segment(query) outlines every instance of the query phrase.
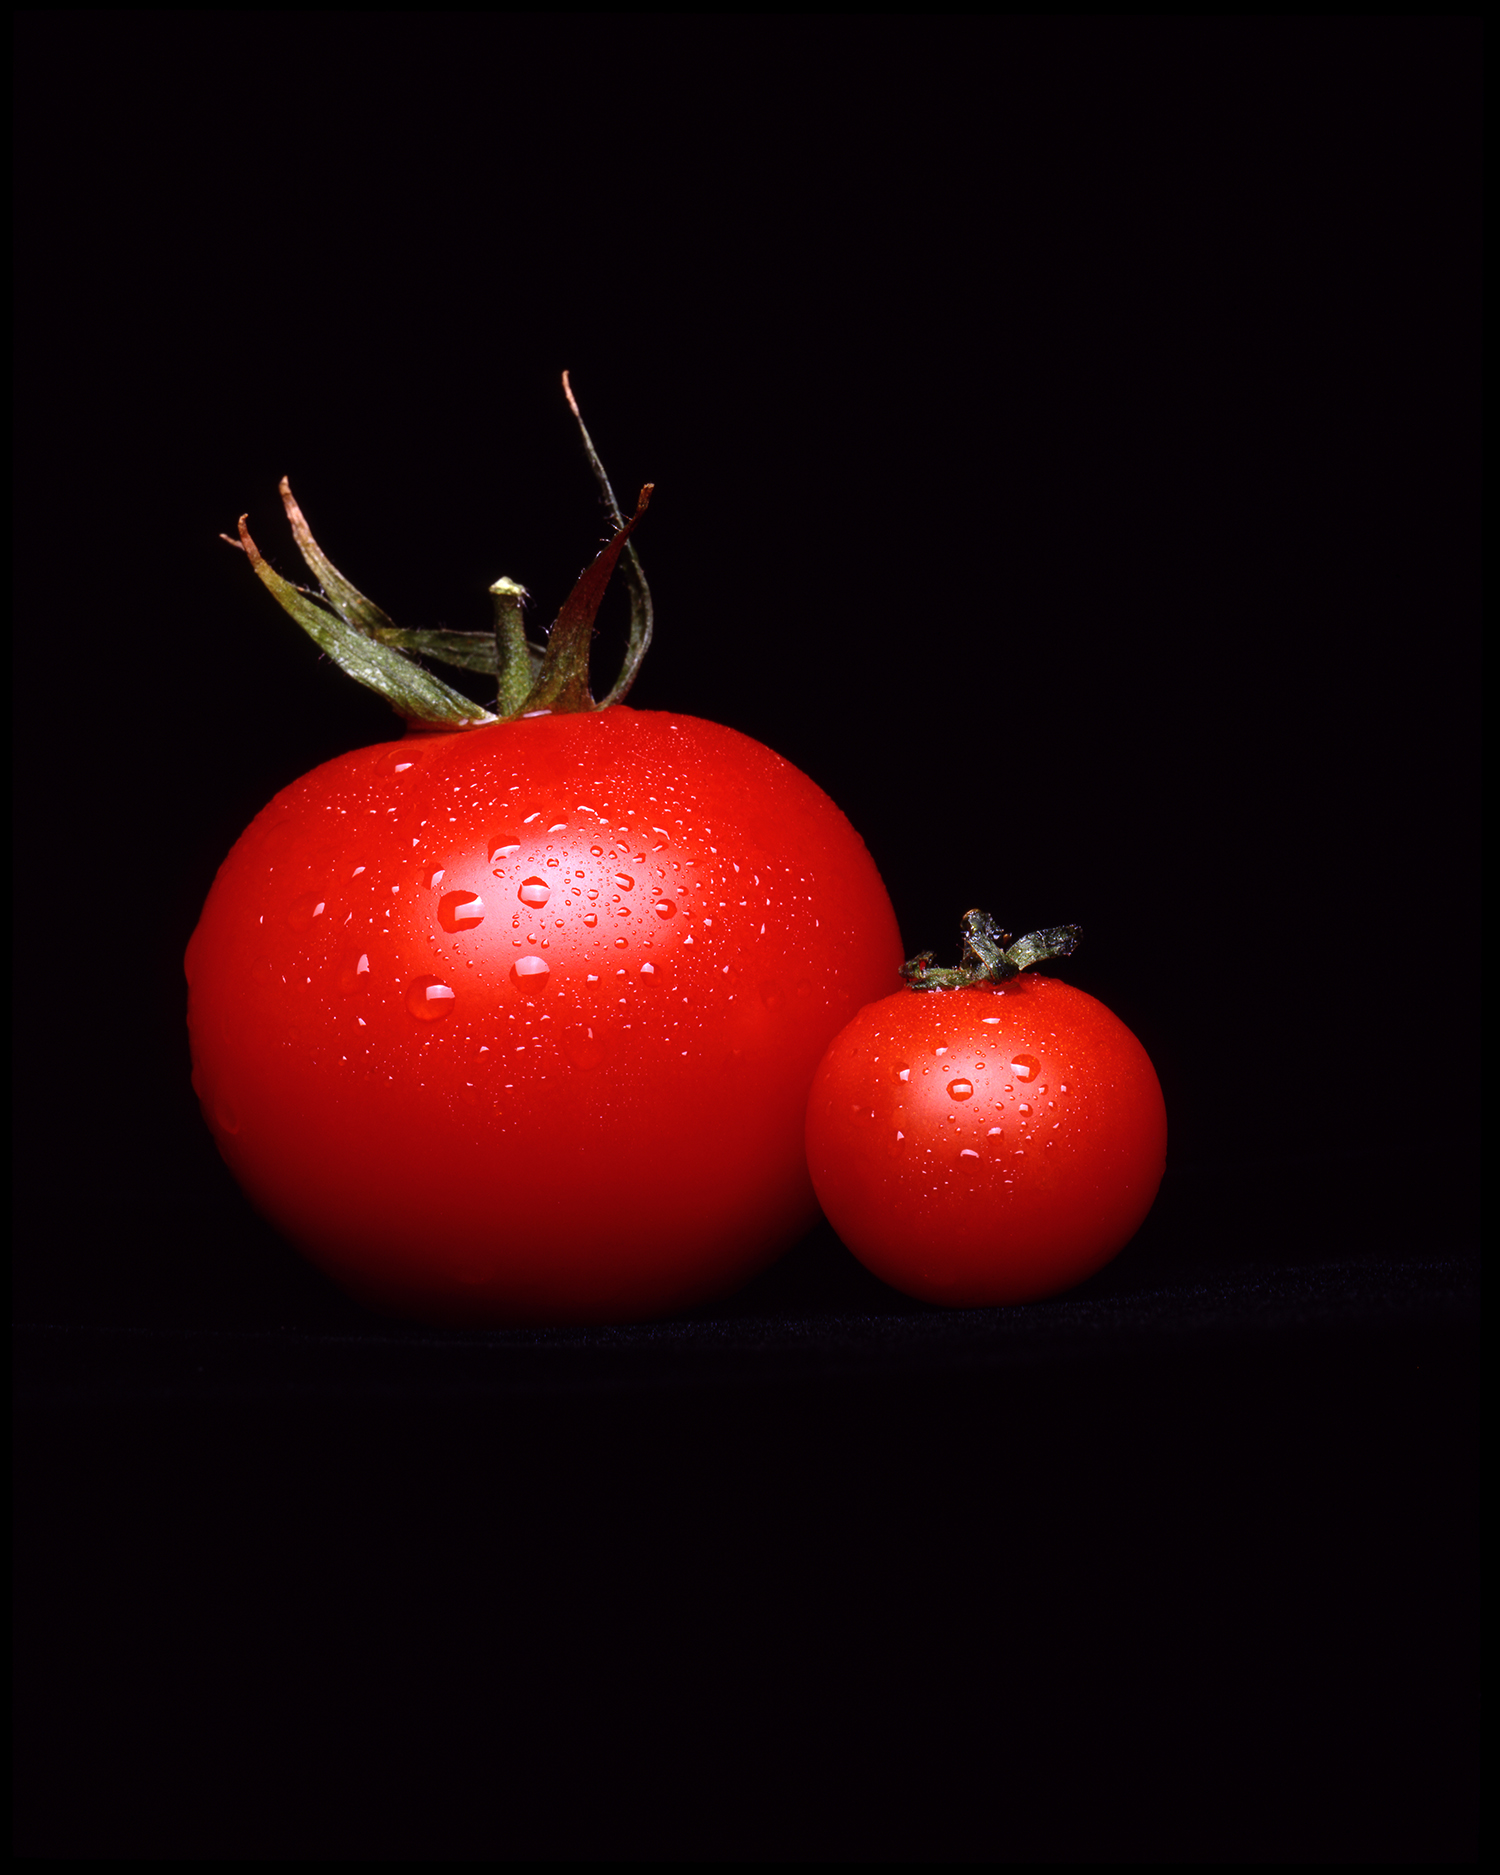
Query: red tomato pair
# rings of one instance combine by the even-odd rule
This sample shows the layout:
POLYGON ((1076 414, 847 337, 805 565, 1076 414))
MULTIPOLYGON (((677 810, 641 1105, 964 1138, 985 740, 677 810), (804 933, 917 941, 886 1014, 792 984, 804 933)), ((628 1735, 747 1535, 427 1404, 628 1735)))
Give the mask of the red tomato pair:
POLYGON ((1141 1046, 1102 1006, 1064 985, 1018 973, 1072 947, 1068 929, 1011 942, 985 917, 969 914, 964 968, 904 965, 889 897, 857 833, 809 778, 749 738, 697 719, 622 706, 651 636, 651 600, 631 541, 651 489, 625 521, 585 430, 582 437, 616 531, 567 598, 544 645, 525 636, 520 585, 496 581, 494 633, 400 629, 330 563, 284 482, 288 522, 318 590, 295 585, 270 568, 241 520, 238 542, 279 604, 349 675, 386 697, 416 734, 335 759, 282 791, 255 820, 221 867, 186 955, 195 1086, 224 1158, 261 1211, 335 1279, 384 1308, 450 1322, 547 1323, 624 1320, 678 1310, 737 1288, 809 1228, 819 1198, 841 1237, 876 1273, 913 1294, 958 1304, 1018 1301, 1077 1283, 1121 1247, 1145 1215, 1161 1175, 1166 1130, 1159 1087, 1141 1046), (601 703, 589 691, 589 651, 598 604, 617 562, 631 587, 626 666, 601 703), (493 711, 431 674, 429 661, 497 680, 493 711))

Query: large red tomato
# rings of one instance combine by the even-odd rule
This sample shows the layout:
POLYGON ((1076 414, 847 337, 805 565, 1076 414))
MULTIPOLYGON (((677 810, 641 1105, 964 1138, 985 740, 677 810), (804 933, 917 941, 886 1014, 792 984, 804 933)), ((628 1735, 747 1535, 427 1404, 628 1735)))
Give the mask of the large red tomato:
POLYGON ((276 796, 238 842, 220 869, 187 954, 195 1086, 223 1156, 260 1211, 340 1283, 378 1305, 439 1320, 514 1323, 642 1318, 728 1292, 777 1257, 817 1216, 802 1143, 807 1092, 822 1051, 858 1008, 895 983, 902 950, 888 897, 861 839, 809 778, 754 740, 703 720, 617 706, 405 738, 324 764, 276 796))
POLYGON ((1140 1041, 1103 1004, 1057 979, 1015 974, 1005 983, 927 991, 907 989, 869 1005, 835 1040, 818 1070, 808 1108, 807 1139, 810 1170, 823 1208, 842 1240, 874 1273, 905 1292, 933 1302, 969 1306, 1021 1302, 1067 1289, 1094 1273, 1132 1238, 1153 1203, 1165 1168, 1166 1115, 1158 1078, 1140 1041))

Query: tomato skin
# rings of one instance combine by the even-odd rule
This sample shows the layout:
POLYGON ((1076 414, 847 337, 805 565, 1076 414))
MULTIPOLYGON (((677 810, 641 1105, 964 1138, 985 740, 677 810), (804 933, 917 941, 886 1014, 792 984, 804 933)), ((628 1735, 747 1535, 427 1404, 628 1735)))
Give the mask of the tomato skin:
POLYGON ((1154 1201, 1165 1166, 1166 1114, 1158 1078, 1141 1043, 1102 1003, 1056 979, 1023 974, 1001 985, 894 994, 864 1008, 832 1043, 815 1077, 806 1121, 809 1168, 823 1209, 843 1242, 872 1272, 908 1295, 953 1306, 986 1306, 1034 1300, 1075 1286, 1108 1262, 1133 1237, 1154 1201))
POLYGON ((616 707, 376 745, 332 760, 281 792, 240 839, 218 873, 186 956, 195 1087, 223 1157, 259 1210, 337 1281, 381 1308, 440 1321, 510 1324, 638 1320, 732 1291, 787 1248, 817 1217, 802 1141, 807 1089, 823 1049, 856 1008, 895 983, 902 950, 889 898, 857 833, 808 777, 751 739, 700 719, 616 707))

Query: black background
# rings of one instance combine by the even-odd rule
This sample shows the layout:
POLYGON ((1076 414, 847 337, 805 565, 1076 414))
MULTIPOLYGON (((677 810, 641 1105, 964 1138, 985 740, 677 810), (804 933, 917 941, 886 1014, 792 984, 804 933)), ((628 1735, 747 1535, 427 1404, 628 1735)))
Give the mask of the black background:
POLYGON ((21 15, 17 961, 21 1371, 20 1846, 28 1852, 1075 1859, 1464 1859, 1475 1844, 1477 25, 1461 21, 1015 20, 977 16, 72 12, 21 15), (631 702, 725 721, 783 752, 840 802, 886 877, 908 947, 954 951, 962 910, 985 904, 1015 930, 1075 919, 1087 944, 1065 971, 1134 1027, 1160 1068, 1174 1137, 1159 1207, 1120 1262, 1074 1296, 1024 1310, 943 1315, 883 1290, 822 1230, 734 1303, 670 1325, 587 1334, 443 1336, 378 1321, 332 1293, 248 1212, 222 1170, 189 1090, 180 957, 217 863, 266 798, 322 759, 394 733, 388 709, 320 661, 216 536, 240 514, 285 568, 276 479, 288 473, 326 548, 403 623, 482 629, 491 579, 521 578, 548 617, 599 539, 599 511, 557 384, 566 365, 621 492, 658 485, 640 543, 658 604, 658 639, 631 702))

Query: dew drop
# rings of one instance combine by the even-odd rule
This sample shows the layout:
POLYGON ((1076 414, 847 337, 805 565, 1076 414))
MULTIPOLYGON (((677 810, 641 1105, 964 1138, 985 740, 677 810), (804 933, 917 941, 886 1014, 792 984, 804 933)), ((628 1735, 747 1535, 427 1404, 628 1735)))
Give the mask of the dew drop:
POLYGON ((969 1148, 961 1149, 959 1156, 960 1160, 970 1159, 978 1161, 980 1155, 976 1150, 969 1148))
POLYGON ((406 1004, 411 1015, 420 1020, 429 1022, 443 1019, 451 1013, 455 1000, 455 991, 439 979, 429 976, 421 976, 411 981, 406 992, 406 1004))
POLYGON ((336 983, 341 994, 346 994, 367 988, 370 981, 370 962, 368 953, 355 949, 346 953, 341 963, 336 983))
POLYGON ((595 913, 590 912, 585 915, 583 921, 586 927, 592 928, 597 925, 598 919, 595 913))
POLYGON ((476 894, 460 891, 445 894, 440 900, 438 908, 439 921, 446 932, 453 933, 474 929, 482 922, 485 908, 482 899, 476 894))
POLYGON ((627 948, 627 940, 622 937, 614 940, 616 948, 627 948))
POLYGON ((613 875, 613 883, 622 890, 628 890, 633 889, 635 882, 633 877, 623 872, 618 872, 613 875))
POLYGON ((1018 1112, 1022 1114, 1029 1114, 1032 1110, 1029 1104, 1023 1103, 1018 1104, 1018 1112))
POLYGON ((676 914, 677 908, 674 902, 666 899, 662 899, 655 902, 652 907, 656 915, 663 920, 669 919, 676 914))
POLYGON ((974 1089, 972 1081, 964 1078, 959 1078, 950 1082, 947 1087, 947 1091, 950 1097, 957 1101, 967 1100, 973 1095, 974 1089))
POLYGON ((287 920, 294 931, 302 932, 308 929, 316 918, 326 911, 326 902, 318 894, 308 894, 295 901, 288 911, 287 920))
POLYGON ((595 845, 589 848, 591 855, 598 857, 602 856, 603 852, 603 847, 595 845))
POLYGON ((441 867, 427 867, 421 872, 420 881, 423 889, 435 889, 441 882, 445 874, 445 869, 441 867))
POLYGON ((551 895, 551 888, 544 880, 535 875, 525 880, 519 888, 518 897, 526 905, 536 908, 546 905, 551 895))
POLYGON ((519 850, 519 843, 507 840, 492 842, 489 862, 492 868, 498 869, 506 858, 519 850))
POLYGON ((545 987, 550 976, 550 966, 546 960, 533 955, 528 955, 519 958, 514 962, 509 973, 513 981, 520 987, 537 991, 545 987))
POLYGON ((403 746, 398 746, 388 751, 377 765, 377 772, 383 775, 397 775, 407 773, 417 765, 417 759, 412 751, 403 746))
POLYGON ((1025 1083, 1036 1078, 1040 1071, 1040 1062, 1035 1056, 1028 1054, 1021 1054, 1013 1057, 1011 1065, 1017 1078, 1025 1083))

